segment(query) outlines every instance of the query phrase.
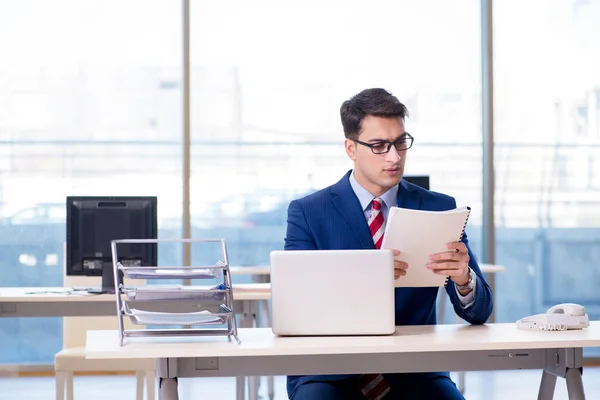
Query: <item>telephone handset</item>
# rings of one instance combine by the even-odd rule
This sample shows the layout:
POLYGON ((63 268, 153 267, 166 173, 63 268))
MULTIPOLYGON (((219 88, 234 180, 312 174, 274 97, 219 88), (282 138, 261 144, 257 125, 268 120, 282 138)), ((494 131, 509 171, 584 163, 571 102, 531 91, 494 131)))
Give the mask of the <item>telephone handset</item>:
POLYGON ((585 312, 584 307, 578 304, 570 303, 562 303, 552 307, 544 314, 539 314, 523 318, 517 321, 517 327, 524 329, 550 331, 554 331, 574 329, 582 329, 589 326, 589 317, 585 312))

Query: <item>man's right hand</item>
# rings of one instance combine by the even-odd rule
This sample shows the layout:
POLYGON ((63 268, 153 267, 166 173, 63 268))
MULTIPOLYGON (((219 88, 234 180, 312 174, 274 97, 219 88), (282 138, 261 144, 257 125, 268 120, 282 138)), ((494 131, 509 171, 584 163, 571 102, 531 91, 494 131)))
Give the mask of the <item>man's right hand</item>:
MULTIPOLYGON (((402 261, 394 260, 394 279, 399 279, 400 276, 402 276, 406 275, 406 269, 408 268, 408 264, 406 262, 402 261)), ((398 250, 393 250, 393 253, 396 258, 399 254, 400 256, 400 251, 398 250)))

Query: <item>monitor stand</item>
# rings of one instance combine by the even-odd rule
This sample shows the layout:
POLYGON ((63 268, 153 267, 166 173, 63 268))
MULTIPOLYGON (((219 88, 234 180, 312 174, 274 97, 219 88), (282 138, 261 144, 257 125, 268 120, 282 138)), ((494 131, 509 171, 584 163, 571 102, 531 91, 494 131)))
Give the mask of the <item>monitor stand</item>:
MULTIPOLYGON (((104 262, 102 268, 102 277, 101 286, 75 287, 72 289, 75 291, 85 291, 91 294, 114 294, 115 292, 114 271, 112 262, 104 262)), ((119 271, 122 283, 123 281, 123 275, 121 271, 119 271)))

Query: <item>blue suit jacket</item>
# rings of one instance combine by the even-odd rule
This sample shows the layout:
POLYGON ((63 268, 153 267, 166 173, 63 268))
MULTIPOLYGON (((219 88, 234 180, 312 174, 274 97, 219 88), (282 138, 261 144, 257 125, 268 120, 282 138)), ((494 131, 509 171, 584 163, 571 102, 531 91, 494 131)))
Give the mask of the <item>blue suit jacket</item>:
MULTIPOLYGON (((333 185, 302 198, 291 202, 288 208, 287 230, 284 250, 330 250, 353 249, 375 249, 374 244, 361 206, 349 182, 350 170, 340 181, 333 185)), ((395 288, 395 325, 423 325, 436 323, 436 300, 438 288, 395 288)), ((452 281, 447 284, 446 291, 458 316, 471 324, 482 324, 488 319, 492 311, 492 294, 469 247, 466 233, 462 240, 468 247, 470 258, 470 266, 478 276, 474 304, 465 310, 461 304, 452 281)), ((456 208, 456 202, 454 198, 446 195, 426 190, 401 179, 398 192, 398 207, 404 208, 442 211, 456 208)), ((309 380, 316 381, 347 379, 351 375, 321 375, 319 376, 288 376, 288 393, 292 393, 295 387, 309 380)))

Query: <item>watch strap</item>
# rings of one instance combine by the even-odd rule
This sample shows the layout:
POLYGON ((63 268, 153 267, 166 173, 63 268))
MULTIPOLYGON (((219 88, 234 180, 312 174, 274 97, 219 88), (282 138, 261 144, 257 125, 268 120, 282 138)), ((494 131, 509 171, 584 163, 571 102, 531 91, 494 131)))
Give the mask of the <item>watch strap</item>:
POLYGON ((473 283, 476 278, 476 276, 473 270, 469 267, 469 280, 466 285, 456 285, 457 289, 460 290, 472 290, 473 288, 473 283))

